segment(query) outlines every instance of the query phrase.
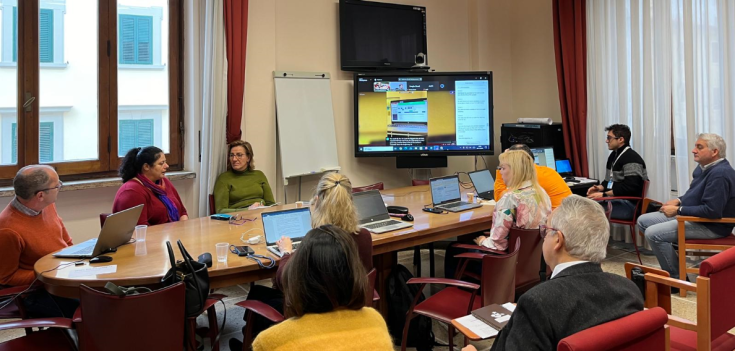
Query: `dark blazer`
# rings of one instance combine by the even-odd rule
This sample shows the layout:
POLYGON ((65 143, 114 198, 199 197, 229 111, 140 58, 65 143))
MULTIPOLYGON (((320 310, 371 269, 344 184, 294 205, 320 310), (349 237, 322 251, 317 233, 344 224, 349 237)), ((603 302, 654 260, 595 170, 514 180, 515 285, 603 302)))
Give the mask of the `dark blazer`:
POLYGON ((560 340, 582 330, 643 310, 643 299, 640 292, 632 281, 617 275, 603 272, 599 264, 589 262, 572 266, 565 269, 552 279, 531 289, 520 298, 508 324, 502 329, 490 350, 555 350, 560 340))

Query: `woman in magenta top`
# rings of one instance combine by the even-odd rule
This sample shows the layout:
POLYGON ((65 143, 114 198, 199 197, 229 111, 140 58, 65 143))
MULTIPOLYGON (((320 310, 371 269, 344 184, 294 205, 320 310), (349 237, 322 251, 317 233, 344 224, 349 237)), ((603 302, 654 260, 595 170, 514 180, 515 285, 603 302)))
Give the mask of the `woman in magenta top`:
POLYGON ((123 184, 116 194, 113 206, 113 212, 118 212, 144 203, 144 206, 138 224, 143 225, 154 225, 188 219, 187 212, 173 184, 165 177, 165 173, 169 166, 166 162, 165 155, 161 149, 153 146, 142 148, 134 148, 128 151, 124 158, 118 172, 122 178, 123 184))

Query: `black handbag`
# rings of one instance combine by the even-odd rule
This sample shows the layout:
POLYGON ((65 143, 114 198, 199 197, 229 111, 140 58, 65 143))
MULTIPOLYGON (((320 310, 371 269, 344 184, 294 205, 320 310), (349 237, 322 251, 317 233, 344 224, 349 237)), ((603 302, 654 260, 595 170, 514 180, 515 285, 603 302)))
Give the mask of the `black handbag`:
POLYGON ((186 295, 186 317, 193 317, 198 316, 202 311, 209 294, 209 278, 206 264, 195 261, 186 250, 180 240, 176 241, 184 260, 176 262, 173 250, 169 241, 166 241, 171 267, 162 279, 163 286, 168 286, 183 280, 185 285, 186 295))

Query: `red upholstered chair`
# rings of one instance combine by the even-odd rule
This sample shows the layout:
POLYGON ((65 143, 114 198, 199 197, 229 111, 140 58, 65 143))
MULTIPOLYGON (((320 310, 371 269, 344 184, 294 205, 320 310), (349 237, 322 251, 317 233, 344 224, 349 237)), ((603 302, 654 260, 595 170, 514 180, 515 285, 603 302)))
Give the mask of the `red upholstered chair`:
POLYGON ((148 293, 122 297, 94 290, 84 285, 80 285, 80 308, 75 315, 75 323, 82 323, 77 326, 80 350, 84 351, 97 350, 115 351, 142 350, 181 350, 184 341, 185 303, 185 288, 182 282, 148 293))
POLYGON ((352 193, 357 193, 366 191, 371 190, 384 190, 384 184, 381 182, 369 185, 360 187, 353 187, 352 189, 352 193))
POLYGON ((636 209, 634 213, 633 218, 629 220, 615 219, 610 218, 608 222, 612 223, 626 225, 630 228, 631 237, 637 254, 639 263, 642 263, 637 243, 636 229, 637 221, 643 207, 643 201, 647 193, 650 181, 646 180, 644 182, 642 194, 640 197, 624 196, 617 196, 597 198, 596 201, 623 200, 636 201, 636 209))
MULTIPOLYGON (((524 244, 520 249, 518 256, 518 263, 515 270, 515 287, 516 293, 522 293, 528 290, 540 282, 542 253, 542 247, 543 241, 540 235, 539 229, 528 229, 512 228, 509 233, 509 249, 515 252, 516 248, 512 245, 521 237, 524 244)), ((454 246, 467 249, 479 250, 486 253, 505 255, 505 252, 492 249, 483 246, 466 244, 454 244, 454 246)), ((480 277, 470 272, 461 273, 478 281, 480 277)), ((460 267, 464 267, 468 262, 460 262, 460 267)), ((459 269, 458 273, 462 272, 465 269, 459 269)), ((461 274, 455 277, 461 279, 461 274)))
POLYGON ((655 308, 641 311, 622 318, 592 327, 562 339, 557 346, 557 351, 667 351, 668 329, 665 325, 668 319, 667 313, 661 308, 655 308))
MULTIPOLYGON (((252 343, 254 339, 252 333, 252 320, 255 314, 259 315, 269 320, 274 323, 279 323, 286 319, 281 313, 269 305, 257 300, 246 300, 234 304, 246 309, 245 316, 246 323, 243 332, 244 333, 243 338, 242 351, 247 351, 251 350, 252 343)), ((369 291, 373 291, 373 294, 366 294, 366 306, 370 306, 379 300, 379 296, 374 289, 376 274, 375 267, 367 274, 369 291)))
POLYGON ((508 255, 490 255, 479 253, 464 253, 456 256, 466 259, 476 259, 482 262, 482 275, 480 285, 453 279, 435 278, 415 278, 409 279, 408 284, 421 284, 408 312, 404 328, 401 349, 405 351, 408 333, 411 320, 420 315, 426 316, 448 325, 449 350, 453 350, 454 328, 451 324, 451 320, 467 315, 472 311, 486 305, 496 303, 500 304, 514 301, 514 278, 515 274, 514 269, 518 262, 521 239, 517 238, 515 244, 515 250, 508 255), (443 284, 449 286, 419 303, 417 303, 426 284, 443 284), (476 298, 478 288, 482 290, 480 298, 476 298))
MULTIPOLYGON (((686 279, 686 273, 696 273, 699 271, 695 268, 687 268, 686 263, 686 255, 705 256, 710 256, 716 253, 711 251, 722 251, 727 250, 735 246, 735 238, 732 234, 726 237, 717 239, 685 239, 685 222, 712 223, 735 223, 735 218, 710 219, 688 216, 677 216, 678 228, 678 243, 685 243, 678 245, 679 265, 680 279, 686 279), (709 252, 703 252, 700 250, 709 250, 709 252)), ((680 288, 680 294, 682 297, 686 296, 686 291, 680 288)))
MULTIPOLYGON (((210 294, 204 305, 201 313, 207 312, 207 316, 209 327, 207 328, 203 328, 200 334, 196 327, 197 325, 196 321, 197 317, 187 317, 187 321, 186 325, 187 329, 188 344, 189 348, 196 345, 196 334, 209 337, 212 351, 219 351, 219 341, 218 343, 219 329, 215 305, 218 302, 228 296, 225 295, 216 294, 210 294)), ((193 351, 197 350, 189 350, 193 351)))
POLYGON ((702 262, 699 269, 699 275, 696 280, 696 284, 651 273, 645 274, 646 284, 646 308, 652 308, 658 306, 664 308, 671 315, 671 306, 670 287, 674 287, 684 290, 696 292, 697 312, 696 323, 677 317, 669 316, 668 324, 670 328, 670 346, 672 351, 696 350, 700 351, 717 350, 735 350, 735 335, 729 334, 729 330, 735 327, 735 304, 732 300, 732 293, 735 289, 735 248, 731 248, 702 262))
MULTIPOLYGON (((16 297, 13 302, 0 309, 0 319, 25 319, 27 318, 24 306, 22 301, 23 299, 23 295, 16 297)), ((5 304, 10 299, 11 299, 28 288, 28 285, 11 287, 0 289, 0 306, 5 304)), ((26 333, 28 334, 32 332, 32 328, 26 328, 26 333)), ((35 288, 29 290, 25 293, 33 292, 35 288)))
POLYGON ((211 215, 216 213, 215 200, 213 193, 208 195, 209 209, 209 214, 211 215))
POLYGON ((99 214, 100 226, 103 227, 107 217, 111 214, 109 213, 101 213, 99 214))
POLYGON ((424 180, 412 179, 412 186, 428 185, 430 184, 430 180, 424 180))
POLYGON ((49 351, 75 351, 76 347, 74 343, 62 329, 71 329, 73 325, 72 319, 62 318, 48 318, 44 319, 29 319, 0 323, 0 331, 23 328, 27 330, 35 327, 40 328, 51 328, 46 330, 35 332, 22 337, 10 340, 0 344, 0 351, 15 351, 19 350, 30 351, 38 350, 49 351))

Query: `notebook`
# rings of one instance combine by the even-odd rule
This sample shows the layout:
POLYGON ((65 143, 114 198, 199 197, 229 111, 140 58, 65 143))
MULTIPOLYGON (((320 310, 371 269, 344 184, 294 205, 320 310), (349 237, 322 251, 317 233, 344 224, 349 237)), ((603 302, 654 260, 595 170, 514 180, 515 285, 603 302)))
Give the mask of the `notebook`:
POLYGON ((89 240, 79 244, 68 247, 52 255, 55 257, 64 258, 90 258, 95 257, 129 242, 133 234, 144 205, 143 204, 112 214, 107 217, 102 228, 97 238, 89 240))
POLYGON ((283 256, 276 243, 283 236, 291 238, 293 245, 293 249, 296 250, 300 242, 309 230, 311 230, 311 220, 310 209, 306 207, 287 210, 268 212, 261 213, 267 249, 279 257, 283 256))
POLYGON ((391 219, 390 215, 379 191, 375 190, 362 192, 353 194, 353 199, 358 215, 359 226, 377 234, 384 233, 390 231, 411 227, 412 223, 391 219))
POLYGON ((470 209, 481 207, 481 204, 470 203, 461 201, 461 194, 459 184, 459 179, 457 175, 452 175, 443 177, 430 179, 430 186, 432 197, 433 207, 452 212, 459 212, 470 209))
POLYGON ((497 330, 501 330, 507 324, 510 319, 512 313, 513 312, 500 305, 496 304, 492 304, 479 309, 475 310, 471 312, 472 315, 486 323, 492 327, 497 330))

